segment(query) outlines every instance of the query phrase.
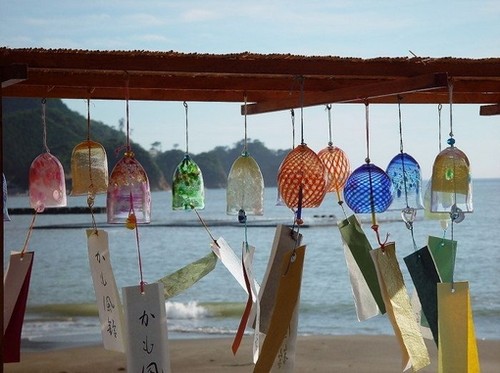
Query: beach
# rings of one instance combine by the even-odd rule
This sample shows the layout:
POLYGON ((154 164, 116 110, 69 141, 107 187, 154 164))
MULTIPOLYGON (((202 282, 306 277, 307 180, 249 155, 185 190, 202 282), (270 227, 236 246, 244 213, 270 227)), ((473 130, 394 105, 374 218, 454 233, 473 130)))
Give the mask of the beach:
MULTIPOLYGON (((389 335, 377 336, 354 335, 350 336, 298 336, 295 372, 385 372, 401 372, 401 354, 395 337, 389 335)), ((61 345, 38 351, 32 346, 21 354, 21 363, 4 364, 4 372, 85 373, 110 372, 126 372, 126 358, 124 354, 105 350, 101 345, 69 347, 61 345)), ((172 372, 253 372, 250 338, 245 338, 235 357, 232 353, 231 348, 232 339, 225 337, 220 338, 182 339, 169 340, 169 346, 172 372)), ((497 373, 500 366, 500 340, 478 340, 478 349, 482 373, 497 373)), ((418 372, 437 372, 437 348, 431 340, 426 341, 432 364, 418 372)))

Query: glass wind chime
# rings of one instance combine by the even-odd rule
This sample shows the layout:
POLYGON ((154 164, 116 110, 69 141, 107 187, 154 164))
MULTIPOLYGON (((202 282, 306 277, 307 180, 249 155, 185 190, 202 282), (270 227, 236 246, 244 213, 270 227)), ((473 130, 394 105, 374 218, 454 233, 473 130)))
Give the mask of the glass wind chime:
POLYGON ((244 147, 240 156, 236 159, 232 165, 228 176, 226 194, 227 207, 226 211, 228 215, 237 215, 241 223, 246 218, 246 215, 263 215, 264 193, 264 180, 259 166, 253 157, 248 153, 247 140, 247 102, 245 96, 244 111, 244 147))
POLYGON ((125 223, 128 228, 133 229, 139 224, 146 224, 151 222, 151 195, 148 176, 140 163, 136 160, 135 155, 131 148, 130 141, 129 108, 129 100, 127 96, 126 103, 126 149, 122 158, 118 161, 113 169, 109 178, 109 183, 107 191, 107 222, 116 224, 125 223))
POLYGON ((401 216, 407 227, 411 232, 415 249, 416 247, 413 229, 413 224, 417 214, 417 210, 423 208, 422 195, 422 185, 421 168, 417 161, 410 155, 404 152, 403 141, 401 106, 401 96, 398 99, 398 106, 400 153, 393 157, 387 167, 386 172, 392 182, 393 188, 393 201, 390 206, 391 209, 397 210, 401 210, 401 216))
POLYGON ((91 140, 90 135, 90 128, 91 124, 90 117, 90 99, 87 99, 87 139, 79 143, 73 148, 71 162, 72 187, 71 196, 88 195, 90 199, 94 199, 96 194, 102 194, 107 192, 108 186, 108 167, 107 156, 104 147, 99 143, 91 140))
POLYGON ((370 156, 369 125, 369 104, 365 103, 366 134, 366 144, 367 156, 364 164, 354 170, 347 180, 344 189, 344 195, 345 201, 354 213, 370 213, 372 217, 372 229, 376 232, 378 241, 380 242, 378 231, 378 226, 375 214, 386 211, 392 202, 393 196, 392 190, 393 188, 392 183, 388 175, 382 169, 371 163, 370 156))
POLYGON ((464 152, 455 147, 455 140, 453 137, 453 118, 452 113, 453 91, 453 85, 450 80, 449 85, 450 126, 449 138, 447 142, 449 146, 440 152, 435 159, 433 166, 431 182, 431 212, 435 212, 439 213, 446 212, 450 214, 451 221, 457 223, 462 222, 465 216, 464 213, 469 213, 473 212, 472 196, 472 184, 470 170, 470 163, 468 158, 464 152))
MULTIPOLYGON (((430 179, 427 184, 426 190, 424 196, 424 215, 426 219, 435 220, 439 220, 443 231, 443 236, 445 235, 449 225, 450 219, 450 214, 447 212, 439 213, 431 212, 431 201, 432 183, 432 179, 430 179)), ((442 146, 441 131, 442 126, 441 123, 441 118, 442 104, 438 104, 437 108, 438 110, 438 144, 439 154, 442 150, 442 146)))
POLYGON ((320 206, 324 198, 328 184, 328 176, 323 163, 316 153, 307 146, 304 141, 303 100, 303 86, 301 89, 301 143, 287 154, 278 171, 278 186, 279 194, 286 206, 294 210, 296 215, 295 222, 300 225, 303 221, 301 216, 302 208, 311 208, 320 206))
POLYGON ((341 194, 344 186, 350 174, 350 163, 345 152, 341 149, 333 145, 332 138, 332 128, 331 111, 332 105, 327 105, 326 108, 328 113, 329 139, 328 146, 318 152, 318 156, 323 163, 328 174, 328 186, 326 190, 327 193, 332 192, 336 192, 339 205, 343 208, 343 202, 341 194))
POLYGON ((45 208, 60 207, 65 207, 67 203, 65 176, 62 165, 58 159, 50 153, 47 143, 46 108, 46 99, 42 99, 43 144, 45 152, 36 157, 31 164, 29 172, 29 194, 30 206, 38 213, 43 212, 45 208))
POLYGON ((172 210, 182 210, 203 209, 205 205, 204 196, 204 182, 201 170, 197 164, 193 161, 189 155, 188 144, 189 140, 188 133, 188 105, 185 101, 183 104, 185 109, 185 133, 186 151, 183 160, 179 163, 174 172, 172 190, 172 210))

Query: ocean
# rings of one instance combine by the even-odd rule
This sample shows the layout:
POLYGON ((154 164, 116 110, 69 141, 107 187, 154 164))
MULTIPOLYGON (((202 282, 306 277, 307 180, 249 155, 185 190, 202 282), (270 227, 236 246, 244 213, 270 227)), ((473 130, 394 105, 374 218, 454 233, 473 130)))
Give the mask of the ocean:
MULTIPOLYGON (((22 333, 23 340, 29 344, 97 343, 101 339, 88 260, 85 229, 91 226, 91 217, 86 214, 41 215, 37 217, 28 248, 35 252, 27 311, 22 333)), ((344 216, 333 194, 328 194, 320 208, 304 210, 303 243, 307 245, 303 275, 298 333, 304 335, 393 334, 392 326, 384 314, 362 322, 357 321, 340 233, 335 223, 344 216)), ((500 277, 497 272, 500 261, 500 240, 495 237, 499 233, 500 219, 497 209, 500 205, 500 179, 474 180, 474 213, 468 214, 463 222, 454 225, 453 237, 458 243, 454 281, 469 281, 476 336, 481 339, 500 339, 500 277)), ((214 270, 191 288, 166 302, 169 338, 193 338, 235 335, 248 296, 219 261, 214 270)), ((171 192, 152 192, 152 224, 139 226, 140 243, 144 281, 151 283, 208 254, 212 240, 193 211, 171 211, 171 192)), ((248 216, 247 240, 250 245, 255 246, 254 273, 259 283, 264 276, 277 223, 293 224, 293 213, 287 208, 276 204, 276 188, 265 188, 265 216, 248 216)), ((96 214, 97 225, 108 232, 111 261, 118 287, 138 285, 140 280, 135 233, 121 225, 108 225, 105 214, 96 214)), ((222 236, 239 256, 245 236, 244 226, 237 222, 237 217, 225 214, 225 190, 210 190, 206 191, 206 208, 198 212, 216 239, 222 236)), ((415 291, 402 258, 414 251, 410 233, 396 211, 377 214, 381 235, 390 234, 389 240, 396 242, 396 251, 409 293, 415 291)), ((4 269, 11 250, 19 251, 23 246, 32 215, 11 215, 12 221, 4 223, 4 269)), ((423 211, 419 211, 414 226, 415 238, 418 248, 426 245, 428 236, 443 237, 443 232, 439 221, 423 219, 423 211)), ((29 207, 28 196, 11 196, 7 202, 9 208, 29 207)), ((369 216, 361 215, 364 230, 373 247, 377 247, 374 233, 370 227, 369 216)), ((68 197, 68 206, 86 206, 86 197, 68 197)), ((98 195, 95 206, 105 206, 105 195, 98 195)), ((451 239, 449 228, 444 237, 451 239)))

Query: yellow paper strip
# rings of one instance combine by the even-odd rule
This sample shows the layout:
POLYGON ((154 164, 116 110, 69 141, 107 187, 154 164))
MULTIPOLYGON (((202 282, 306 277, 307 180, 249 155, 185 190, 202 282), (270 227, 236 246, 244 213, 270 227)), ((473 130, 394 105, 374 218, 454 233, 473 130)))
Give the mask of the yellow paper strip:
POLYGON ((438 324, 439 340, 438 363, 438 372, 471 373, 480 372, 479 361, 473 321, 468 282, 456 282, 454 283, 439 283, 437 288, 438 300, 438 324))
POLYGON ((282 265, 276 299, 276 304, 273 311, 268 332, 264 341, 259 358, 254 368, 254 372, 269 372, 271 369, 287 332, 299 298, 305 250, 306 246, 299 246, 295 251, 284 255, 282 265))
POLYGON ((430 364, 430 360, 427 349, 416 318, 412 308, 410 300, 396 256, 395 251, 395 245, 393 242, 385 245, 383 250, 380 248, 376 249, 371 252, 375 265, 383 299, 386 307, 387 312, 400 346, 402 354, 402 366, 404 371, 410 368, 415 372, 430 364))

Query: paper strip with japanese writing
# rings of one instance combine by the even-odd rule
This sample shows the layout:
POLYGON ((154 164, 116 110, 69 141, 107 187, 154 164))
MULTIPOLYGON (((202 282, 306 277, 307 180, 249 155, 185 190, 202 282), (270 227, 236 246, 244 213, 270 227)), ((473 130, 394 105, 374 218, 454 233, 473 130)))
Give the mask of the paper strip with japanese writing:
POLYGON ((99 316, 100 327, 104 348, 111 351, 125 352, 125 347, 123 321, 123 310, 111 263, 107 232, 103 230, 86 229, 89 262, 99 316))
POLYGON ((144 284, 143 292, 141 292, 141 286, 132 286, 122 288, 122 292, 124 304, 127 339, 126 353, 127 361, 127 372, 157 372, 168 373, 171 371, 169 354, 167 322, 163 284, 159 283, 144 284))

